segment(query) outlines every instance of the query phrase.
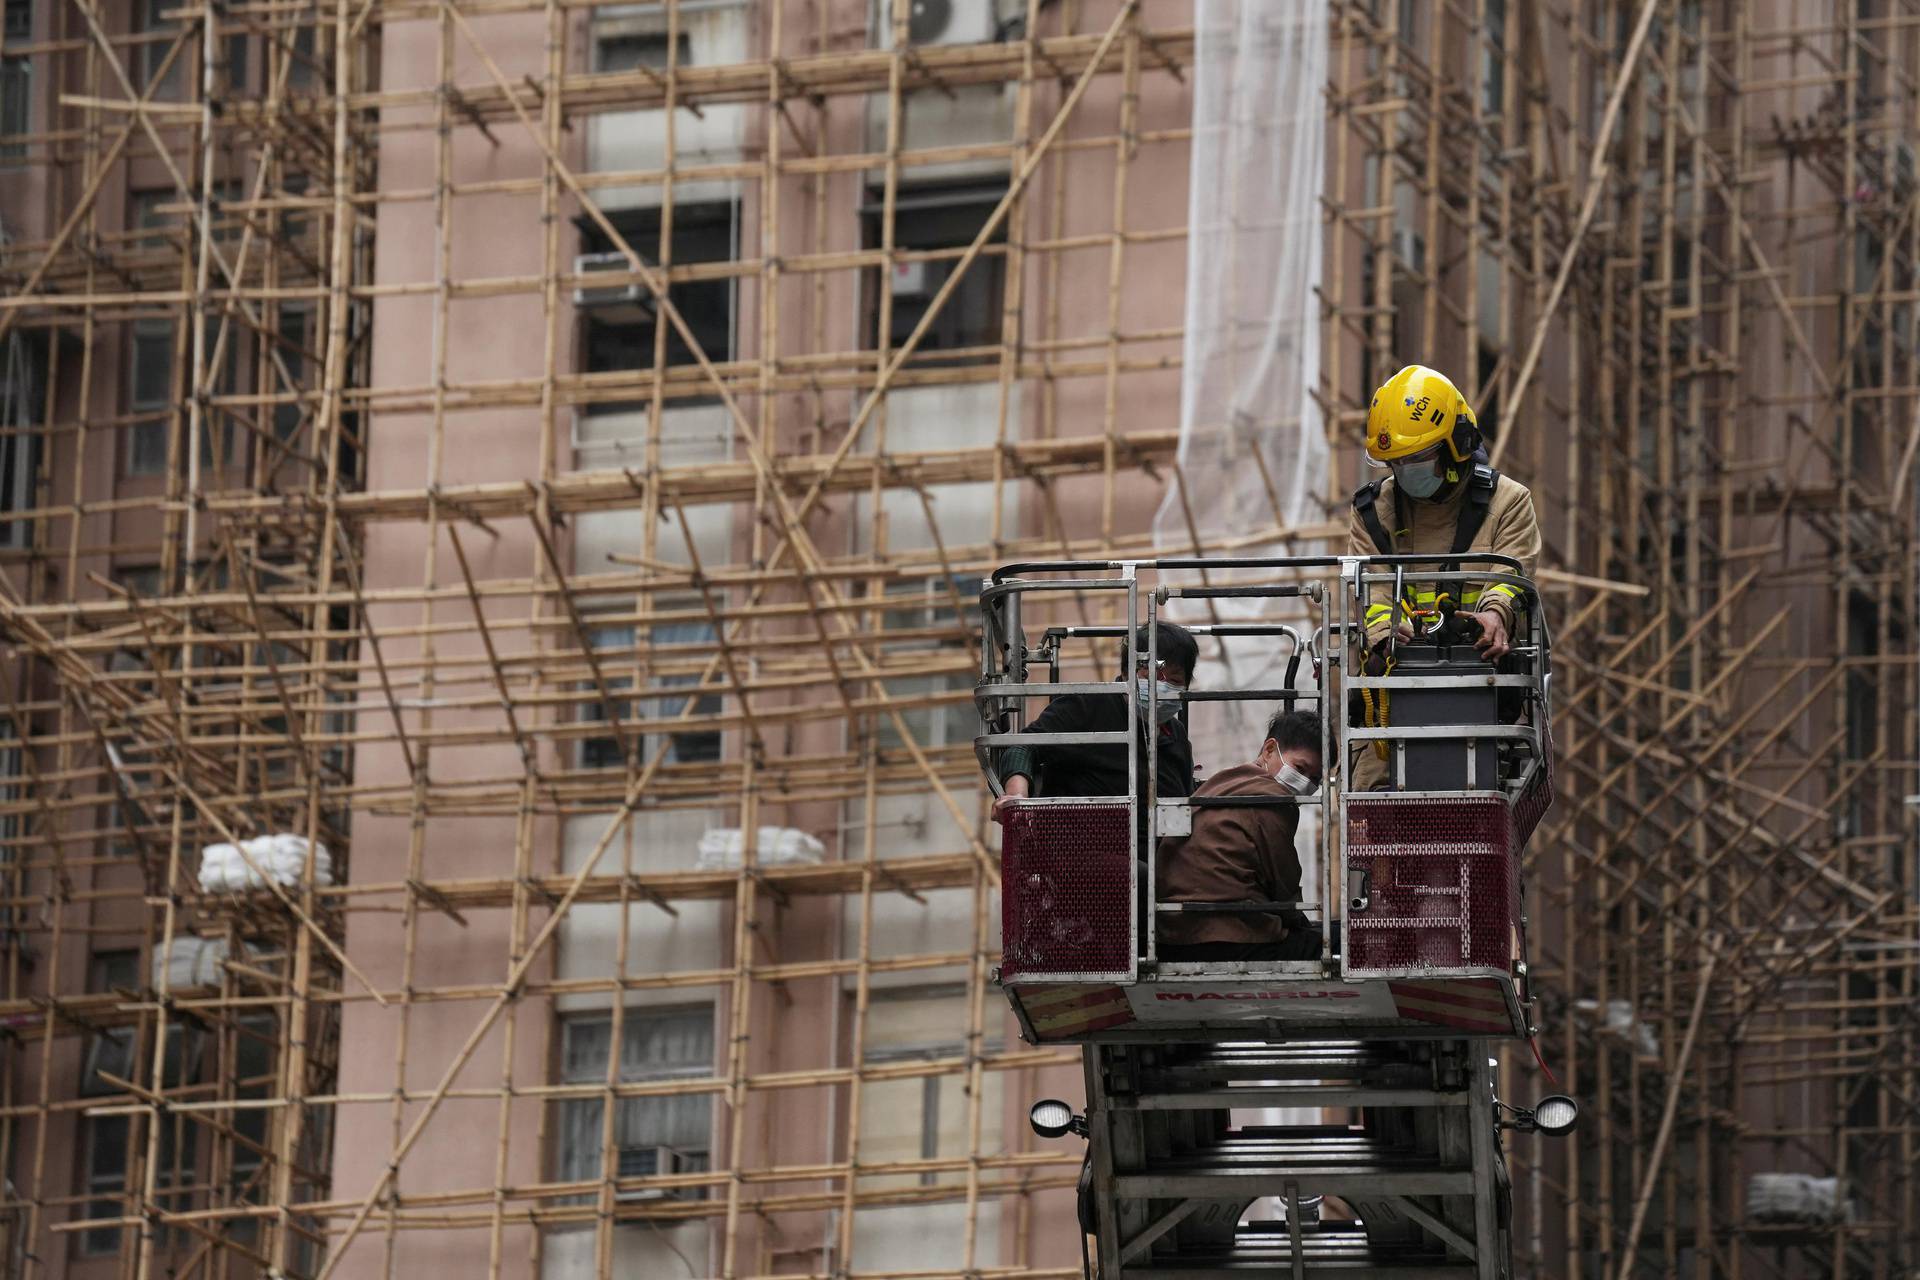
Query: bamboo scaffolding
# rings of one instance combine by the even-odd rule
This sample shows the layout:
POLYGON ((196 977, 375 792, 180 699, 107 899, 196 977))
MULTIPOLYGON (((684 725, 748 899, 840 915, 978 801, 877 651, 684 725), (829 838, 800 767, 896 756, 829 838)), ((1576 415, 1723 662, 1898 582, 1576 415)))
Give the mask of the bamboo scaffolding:
MULTIPOLYGON (((1176 420, 1183 329, 1168 254, 1184 248, 1195 16, 1191 0, 1025 0, 988 41, 919 43, 910 0, 609 5, 597 0, 353 0, 167 8, 42 0, 0 53, 33 69, 24 169, 0 177, 0 357, 17 343, 46 391, 30 422, 0 424, 0 452, 29 478, 1 513, 0 926, 0 1159, 21 1276, 559 1274, 1072 1276, 1073 1154, 1031 1144, 1018 1101, 1078 1087, 1073 1054, 1019 1045, 994 989, 997 860, 970 749, 971 579, 1016 558, 1132 558, 1338 541, 1371 387, 1416 358, 1455 373, 1544 517, 1562 795, 1528 862, 1543 1051, 1588 1118, 1560 1148, 1513 1142, 1517 1271, 1544 1276, 1905 1276, 1920 1262, 1920 924, 1909 795, 1920 772, 1915 516, 1920 5, 1331 0, 1319 411, 1336 458, 1316 523, 1201 538, 1176 420), (201 889, 200 849, 278 832, 306 839, 307 875, 251 893, 201 889), (1831 1178, 1850 1215, 1787 1226, 1750 1216, 1746 1179, 1777 1170, 1831 1178), (586 292, 627 290, 646 319, 616 369, 588 364, 586 292), (700 1060, 663 1075, 625 1053, 689 1010, 705 1016, 700 1060), (651 1107, 705 1117, 705 1145, 626 1168, 651 1107), (927 199, 969 187, 979 216, 939 244, 910 229, 927 199), (1166 491, 1181 497, 1192 544, 1155 548, 1151 518, 1166 491), (729 253, 700 260, 687 246, 716 201, 729 208, 729 253), (821 841, 820 861, 788 861, 760 830, 791 827, 821 841), (739 829, 738 857, 694 861, 703 828, 739 829), (576 267, 589 227, 620 270, 576 267), (596 48, 644 45, 637 63, 607 66, 596 48)), ((1503 1091, 1539 1093, 1529 1054, 1505 1056, 1503 1091)), ((1057 620, 1111 621, 1089 597, 1057 620)))

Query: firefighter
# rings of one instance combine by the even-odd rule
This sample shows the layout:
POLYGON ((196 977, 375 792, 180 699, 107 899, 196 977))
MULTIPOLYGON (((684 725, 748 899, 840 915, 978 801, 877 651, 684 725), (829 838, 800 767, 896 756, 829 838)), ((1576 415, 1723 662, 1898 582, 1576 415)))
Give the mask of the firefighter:
MULTIPOLYGON (((1408 365, 1386 381, 1374 394, 1368 414, 1365 446, 1369 465, 1391 473, 1360 487, 1353 495, 1349 555, 1493 553, 1517 559, 1523 575, 1532 577, 1542 543, 1531 494, 1523 484, 1492 469, 1472 409, 1448 377, 1423 365, 1408 365)), ((1520 606, 1519 591, 1506 583, 1445 585, 1457 593, 1460 616, 1478 624, 1477 648, 1488 661, 1498 661, 1510 648, 1520 606)), ((1379 654, 1395 627, 1391 586, 1370 587, 1364 618, 1368 654, 1379 654)), ((1407 577, 1398 638, 1410 638, 1409 613, 1434 611, 1443 585, 1407 577)), ((1353 763, 1353 789, 1378 785, 1385 775, 1373 751, 1361 749, 1353 763)))

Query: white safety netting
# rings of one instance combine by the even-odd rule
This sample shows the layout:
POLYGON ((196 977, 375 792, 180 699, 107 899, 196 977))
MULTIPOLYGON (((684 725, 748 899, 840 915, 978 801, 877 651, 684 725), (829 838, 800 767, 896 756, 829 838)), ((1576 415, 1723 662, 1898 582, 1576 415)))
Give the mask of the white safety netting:
MULTIPOLYGON (((1271 5, 1248 0, 1198 0, 1180 458, 1193 518, 1201 538, 1250 535, 1271 527, 1318 523, 1327 459, 1321 415, 1311 392, 1319 369, 1327 34, 1327 0, 1271 5)), ((1170 492, 1154 526, 1163 555, 1191 549, 1193 539, 1178 492, 1170 492)))

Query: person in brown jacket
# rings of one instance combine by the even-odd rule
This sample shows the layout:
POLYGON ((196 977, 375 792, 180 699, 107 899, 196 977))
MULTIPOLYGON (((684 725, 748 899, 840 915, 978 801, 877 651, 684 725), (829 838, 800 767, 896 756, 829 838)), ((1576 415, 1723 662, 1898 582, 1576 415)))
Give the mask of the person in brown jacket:
MULTIPOLYGON (((1157 848, 1156 897, 1163 903, 1295 902, 1300 899, 1302 872, 1294 841, 1299 820, 1296 804, 1194 808, 1190 835, 1162 837, 1157 848)), ((1321 934, 1297 907, 1280 914, 1164 913, 1158 917, 1158 956, 1169 961, 1316 959, 1321 953, 1321 934)), ((1285 710, 1272 718, 1259 753, 1252 762, 1223 769, 1198 786, 1194 797, 1229 797, 1267 800, 1306 796, 1319 786, 1323 770, 1321 721, 1315 713, 1285 710)))
MULTIPOLYGON (((1410 364, 1381 386, 1370 403, 1365 451, 1370 465, 1391 472, 1354 492, 1348 555, 1491 553, 1517 559, 1522 576, 1532 577, 1541 549, 1541 535, 1531 494, 1525 485, 1491 468, 1473 410, 1448 378, 1431 368, 1410 364)), ((1433 611, 1442 585, 1457 598, 1462 614, 1477 621, 1481 634, 1476 646, 1487 660, 1496 662, 1508 652, 1519 621, 1520 593, 1508 583, 1436 583, 1408 573, 1397 627, 1391 587, 1380 583, 1369 588, 1364 615, 1367 652, 1381 649, 1391 632, 1409 639, 1408 610, 1433 611)), ((1363 743, 1349 763, 1349 790, 1358 791, 1385 784, 1386 771, 1377 754, 1363 743)))

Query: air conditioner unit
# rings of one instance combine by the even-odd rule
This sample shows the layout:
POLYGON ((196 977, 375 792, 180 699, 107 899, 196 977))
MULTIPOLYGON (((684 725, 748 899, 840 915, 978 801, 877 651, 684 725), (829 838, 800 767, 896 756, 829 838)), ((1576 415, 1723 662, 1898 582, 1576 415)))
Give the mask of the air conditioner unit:
MULTIPOLYGON (((635 323, 652 317, 655 313, 653 297, 645 284, 636 279, 620 284, 598 287, 576 284, 572 294, 575 307, 593 312, 596 317, 617 323, 635 323)), ((576 277, 602 272, 630 272, 631 264, 623 253, 610 252, 580 255, 574 261, 573 272, 576 277)))
POLYGON ((891 272, 891 292, 895 298, 924 298, 930 293, 929 264, 926 260, 895 263, 891 272))
MULTIPOLYGON (((621 1176, 664 1176, 698 1171, 686 1154, 672 1147, 659 1146, 648 1148, 622 1148, 619 1153, 621 1176), (651 1156, 651 1167, 642 1172, 636 1167, 646 1165, 651 1156), (628 1173, 628 1168, 636 1168, 636 1172, 628 1173)), ((620 1202, 631 1203, 673 1199, 694 1199, 702 1194, 699 1188, 651 1188, 618 1190, 615 1197, 620 1202)))
POLYGON ((1392 249, 1395 259, 1409 269, 1417 272, 1424 269, 1424 239, 1411 229, 1395 228, 1392 238, 1392 249))
MULTIPOLYGON (((908 41, 913 47, 994 42, 998 38, 999 24, 996 0, 908 0, 908 41)), ((891 46, 893 0, 875 0, 874 19, 875 47, 891 46)))

